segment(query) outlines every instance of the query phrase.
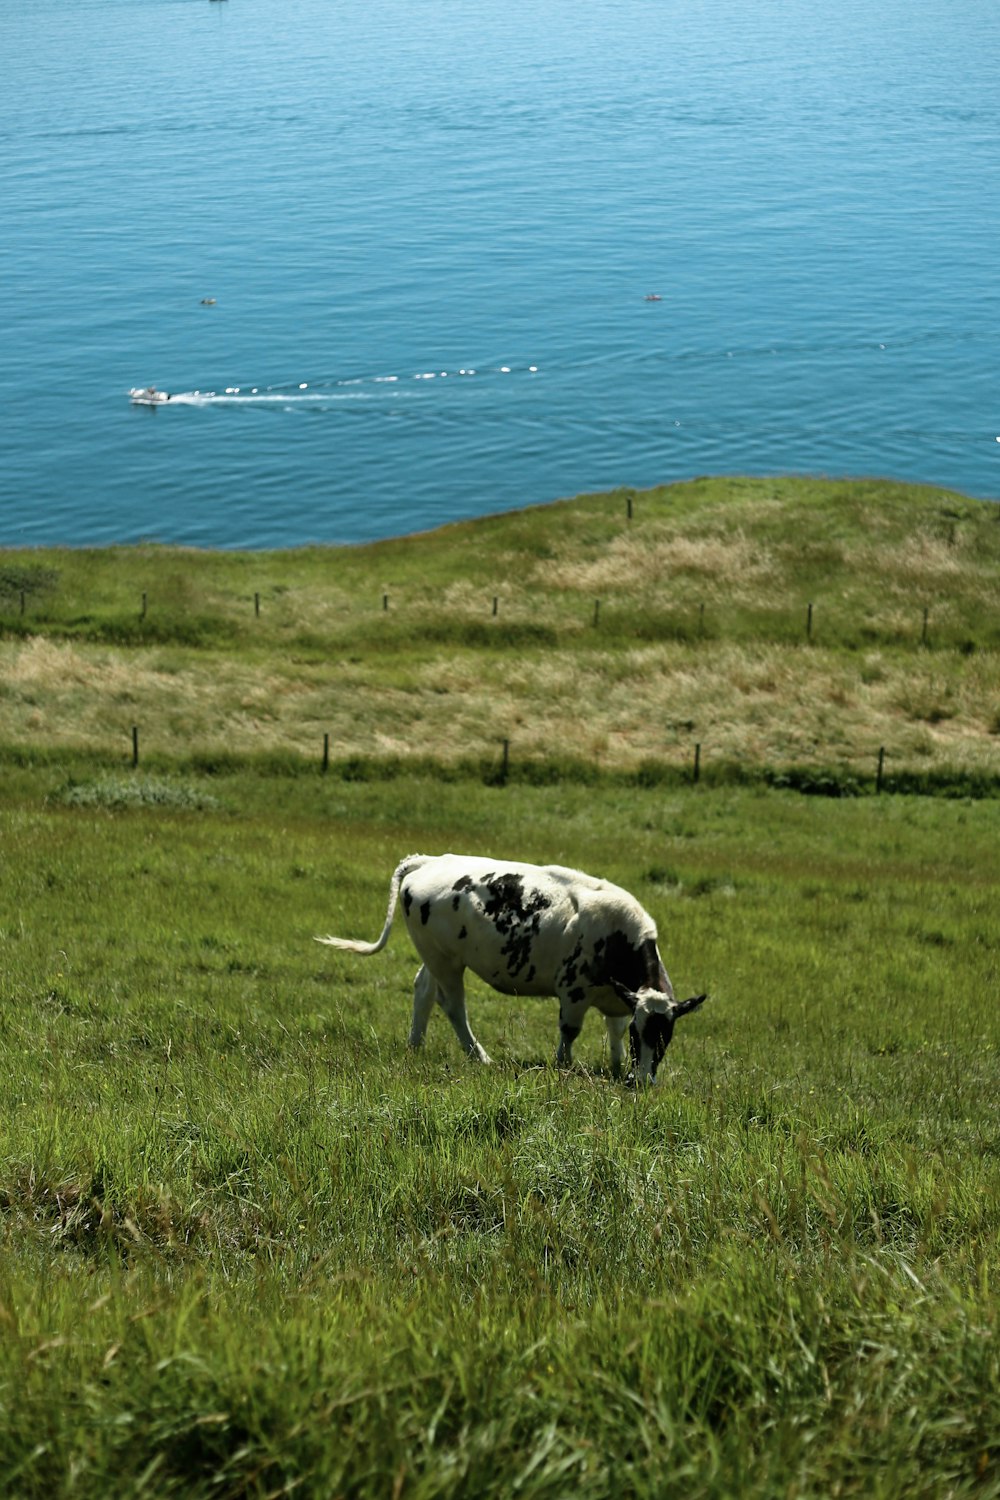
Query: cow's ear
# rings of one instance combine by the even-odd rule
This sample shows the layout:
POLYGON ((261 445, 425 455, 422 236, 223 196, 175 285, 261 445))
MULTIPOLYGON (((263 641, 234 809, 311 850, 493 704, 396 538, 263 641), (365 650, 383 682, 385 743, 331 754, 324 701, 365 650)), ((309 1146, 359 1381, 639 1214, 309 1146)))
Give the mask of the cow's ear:
POLYGON ((611 985, 619 999, 627 1006, 630 1012, 634 1013, 638 1000, 638 995, 626 986, 616 979, 612 978, 611 985))
POLYGON ((707 997, 706 993, 675 1003, 673 1010, 674 1019, 686 1014, 700 1007, 707 997))

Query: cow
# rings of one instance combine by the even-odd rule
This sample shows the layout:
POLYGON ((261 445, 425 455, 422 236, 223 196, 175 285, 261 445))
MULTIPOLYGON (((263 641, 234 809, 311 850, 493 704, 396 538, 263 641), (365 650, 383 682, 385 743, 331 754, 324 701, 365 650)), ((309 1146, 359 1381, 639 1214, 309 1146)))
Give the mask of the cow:
POLYGON ((414 855, 403 859, 392 874, 385 927, 375 943, 327 936, 315 940, 363 956, 380 952, 387 945, 400 893, 407 927, 422 964, 415 977, 410 1047, 421 1046, 435 1000, 441 1006, 469 1058, 484 1064, 491 1060, 468 1026, 463 976, 467 967, 501 994, 521 996, 552 996, 560 1001, 557 1064, 568 1066, 586 1011, 593 1005, 606 1020, 613 1074, 623 1072, 625 1029, 629 1029, 635 1077, 652 1084, 678 1018, 702 1005, 705 994, 678 1002, 658 951, 656 923, 626 890, 571 868, 500 861, 450 854, 414 855))

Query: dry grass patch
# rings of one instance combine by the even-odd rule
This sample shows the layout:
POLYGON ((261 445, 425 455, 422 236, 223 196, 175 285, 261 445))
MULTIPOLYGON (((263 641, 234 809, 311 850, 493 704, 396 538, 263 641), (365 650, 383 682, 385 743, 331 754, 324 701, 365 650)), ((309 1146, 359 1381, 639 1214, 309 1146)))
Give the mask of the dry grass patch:
MULTIPOLYGON (((953 544, 941 538, 919 533, 905 540, 893 551, 893 570, 900 580, 932 587, 949 582, 966 571, 969 558, 953 544)), ((880 570, 885 567, 885 556, 879 558, 880 570)))
POLYGON ((910 617, 916 602, 932 604, 936 617, 945 618, 956 598, 961 600, 967 610, 970 603, 992 610, 996 601, 998 559, 996 546, 983 545, 988 539, 979 532, 961 533, 952 539, 924 529, 894 540, 851 547, 845 550, 844 567, 851 576, 852 592, 856 593, 870 587, 901 601, 908 600, 910 617))
POLYGON ((447 762, 494 752, 501 739, 510 739, 520 755, 581 756, 606 766, 634 768, 647 759, 686 762, 697 740, 707 756, 757 765, 837 759, 866 766, 883 743, 904 760, 1000 770, 996 728, 1000 698, 1000 657, 984 652, 943 664, 934 653, 870 653, 860 656, 779 644, 763 645, 663 643, 623 650, 554 649, 527 653, 454 650, 416 661, 377 654, 361 663, 306 667, 275 655, 260 663, 171 652, 168 670, 158 670, 156 655, 36 641, 0 644, 5 685, 4 716, 7 742, 47 747, 57 742, 126 753, 130 726, 140 725, 144 747, 178 755, 200 747, 243 753, 297 751, 311 758, 328 732, 335 754, 433 756, 447 762))
POLYGON ((577 559, 539 564, 532 577, 539 586, 604 595, 616 591, 632 596, 640 594, 663 595, 677 574, 696 577, 707 599, 750 599, 762 583, 777 577, 778 569, 773 553, 740 531, 690 536, 678 533, 675 526, 665 523, 650 523, 635 531, 628 531, 614 538, 600 556, 589 560, 577 559))
POLYGON ((136 677, 136 664, 114 651, 94 651, 71 644, 52 641, 39 635, 20 642, 0 642, 0 668, 5 682, 14 689, 23 692, 46 692, 72 685, 113 692, 117 686, 127 686, 131 691, 136 677))

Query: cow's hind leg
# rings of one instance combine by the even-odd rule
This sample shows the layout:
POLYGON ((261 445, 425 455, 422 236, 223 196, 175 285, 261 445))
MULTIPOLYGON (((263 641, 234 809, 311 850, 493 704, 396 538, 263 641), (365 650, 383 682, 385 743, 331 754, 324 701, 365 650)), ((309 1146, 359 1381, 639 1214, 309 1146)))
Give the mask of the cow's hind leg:
POLYGON ((424 964, 415 976, 412 1020, 408 1043, 411 1048, 418 1048, 423 1042, 429 1019, 437 994, 437 982, 424 964))
POLYGON ((471 1060, 487 1064, 492 1060, 473 1035, 468 1021, 462 968, 456 972, 436 977, 437 995, 438 1002, 450 1021, 460 1044, 471 1060))

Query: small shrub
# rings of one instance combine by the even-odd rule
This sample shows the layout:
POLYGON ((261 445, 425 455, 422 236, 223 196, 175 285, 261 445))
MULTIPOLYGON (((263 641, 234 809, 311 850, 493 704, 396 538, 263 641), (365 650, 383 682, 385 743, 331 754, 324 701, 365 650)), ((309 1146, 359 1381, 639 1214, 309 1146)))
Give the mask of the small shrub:
POLYGON ((787 789, 797 791, 803 794, 831 797, 852 797, 860 795, 861 787, 856 777, 845 771, 805 766, 765 771, 765 780, 768 785, 778 789, 787 789))
POLYGON ((20 597, 23 593, 26 601, 54 591, 59 579, 59 570, 39 564, 22 564, 9 561, 0 566, 0 611, 9 608, 12 604, 19 607, 20 597))
POLYGON ((218 799, 189 784, 151 776, 137 776, 125 774, 103 776, 93 781, 79 783, 71 779, 53 798, 65 806, 117 810, 139 807, 156 807, 200 811, 217 810, 220 805, 218 799))

